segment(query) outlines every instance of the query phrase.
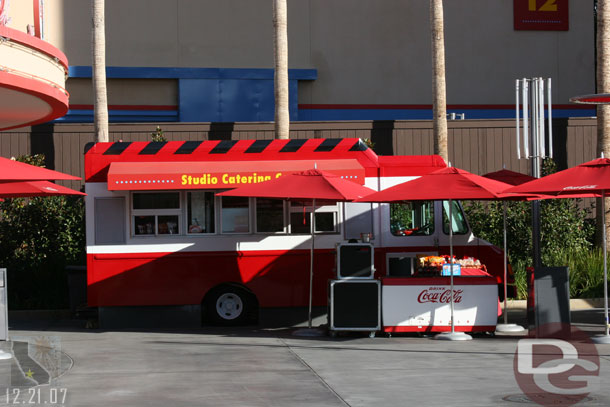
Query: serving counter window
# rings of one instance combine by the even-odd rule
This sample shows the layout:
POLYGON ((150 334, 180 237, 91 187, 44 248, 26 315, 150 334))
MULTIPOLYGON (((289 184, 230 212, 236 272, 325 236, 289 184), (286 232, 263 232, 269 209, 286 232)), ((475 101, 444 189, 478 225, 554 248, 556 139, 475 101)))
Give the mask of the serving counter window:
POLYGON ((434 224, 434 201, 412 201, 408 202, 394 203, 390 204, 390 227, 391 233, 395 236, 429 236, 433 234, 435 229, 434 224))
POLYGON ((188 227, 187 232, 190 234, 194 234, 215 233, 215 198, 213 192, 199 191, 193 191, 186 194, 187 206, 187 217, 188 227))
MULTIPOLYGON (((290 233, 295 234, 311 234, 311 215, 313 208, 313 200, 302 200, 300 201, 290 201, 290 233)), ((316 201, 315 217, 315 233, 338 233, 338 207, 336 202, 332 202, 316 201)))
POLYGON ((181 234, 181 204, 179 192, 134 192, 132 195, 132 227, 133 235, 137 236, 156 235, 177 234, 181 234))
POLYGON ((284 233, 286 229, 284 211, 284 200, 278 199, 274 199, 256 198, 256 231, 259 233, 284 233))
POLYGON ((249 198, 245 197, 228 197, 221 197, 221 215, 222 233, 250 233, 249 198))

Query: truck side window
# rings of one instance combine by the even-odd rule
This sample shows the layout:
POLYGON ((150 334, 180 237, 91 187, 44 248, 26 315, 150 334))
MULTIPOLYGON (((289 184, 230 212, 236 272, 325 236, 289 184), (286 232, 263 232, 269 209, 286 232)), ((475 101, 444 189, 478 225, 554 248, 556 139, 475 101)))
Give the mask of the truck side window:
POLYGON ((285 232, 284 211, 284 200, 278 199, 274 199, 256 198, 256 231, 259 233, 274 233, 285 232))
POLYGON ((392 234, 396 236, 428 236, 434 233, 434 201, 407 201, 409 202, 393 203, 390 204, 390 229, 392 234))
POLYGON ((132 195, 132 226, 133 234, 137 236, 148 235, 180 234, 181 230, 180 221, 181 217, 180 192, 134 192, 132 195))
MULTIPOLYGON (((452 219, 452 234, 464 234, 468 233, 468 225, 460 204, 459 201, 451 201, 452 203, 451 213, 452 219)), ((443 201, 443 231, 445 234, 449 234, 448 222, 449 216, 449 201, 443 201)))
MULTIPOLYGON (((311 215, 313 202, 310 200, 303 200, 299 201, 293 200, 290 203, 290 232, 293 234, 311 234, 311 215)), ((315 214, 315 233, 337 233, 338 227, 338 207, 336 202, 326 202, 317 200, 315 214)))
POLYGON ((214 192, 198 191, 187 192, 187 211, 188 233, 192 234, 215 233, 215 215, 214 192))
POLYGON ((250 233, 249 208, 249 198, 245 197, 235 197, 228 196, 222 197, 221 206, 221 211, 222 233, 250 233))

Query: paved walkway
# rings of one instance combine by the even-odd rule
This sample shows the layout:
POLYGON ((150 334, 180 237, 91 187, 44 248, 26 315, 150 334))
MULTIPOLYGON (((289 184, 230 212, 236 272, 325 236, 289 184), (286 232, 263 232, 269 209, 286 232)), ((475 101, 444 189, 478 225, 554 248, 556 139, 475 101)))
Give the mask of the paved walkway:
MULTIPOLYGON (((513 361, 519 336, 477 336, 469 342, 435 341, 428 337, 409 336, 369 338, 365 335, 350 334, 332 338, 305 338, 292 336, 292 329, 262 328, 203 329, 187 331, 143 332, 108 332, 84 329, 81 322, 66 321, 51 323, 22 323, 11 328, 11 342, 2 345, 16 355, 12 361, 0 361, 0 404, 83 406, 276 406, 280 407, 303 406, 457 406, 528 405, 515 379, 513 361)), ((601 326, 590 323, 598 321, 600 310, 573 311, 574 325, 589 332, 601 331, 601 326)), ((610 406, 610 388, 603 384, 580 405, 594 406, 610 406)), ((597 345, 601 358, 601 383, 608 383, 610 376, 610 345, 597 345)))

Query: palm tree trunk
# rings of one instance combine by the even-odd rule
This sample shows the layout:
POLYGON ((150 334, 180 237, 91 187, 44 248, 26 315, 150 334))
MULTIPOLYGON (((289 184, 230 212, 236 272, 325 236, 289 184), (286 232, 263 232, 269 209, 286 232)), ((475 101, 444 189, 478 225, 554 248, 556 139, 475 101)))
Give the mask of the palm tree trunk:
POLYGON ((107 99, 105 55, 105 0, 92 0, 92 75, 94 98, 94 120, 95 138, 97 142, 108 142, 108 112, 107 99))
POLYGON ((444 31, 443 0, 430 0, 430 17, 432 44, 432 54, 433 76, 432 80, 433 88, 433 123, 434 153, 440 155, 447 162, 449 161, 448 152, 448 143, 447 139, 448 135, 446 111, 446 97, 445 64, 444 31))
MULTIPOLYGON (((610 11, 608 8, 608 0, 597 0, 597 36, 596 40, 597 64, 597 70, 596 74, 597 82, 597 93, 610 93, 610 11)), ((603 153, 606 158, 610 157, 610 105, 597 105, 597 156, 599 157, 603 153)), ((602 208, 601 199, 597 199, 597 228, 596 239, 600 248, 602 245, 602 229, 603 227, 602 216, 606 216, 606 224, 610 226, 610 217, 607 213, 602 215, 602 208)), ((606 208, 610 208, 610 201, 606 198, 606 208)))
POLYGON ((289 117, 289 91, 288 68, 288 46, 287 23, 287 0, 273 0, 274 47, 274 60, 275 64, 274 83, 275 109, 275 139, 289 139, 290 118, 289 117))

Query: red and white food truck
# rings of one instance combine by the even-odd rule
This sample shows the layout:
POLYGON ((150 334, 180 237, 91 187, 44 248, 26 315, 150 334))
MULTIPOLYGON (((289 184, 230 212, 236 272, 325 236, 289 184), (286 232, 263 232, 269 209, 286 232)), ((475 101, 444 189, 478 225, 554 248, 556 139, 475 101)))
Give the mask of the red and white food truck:
MULTIPOLYGON (((309 297, 309 267, 312 202, 215 196, 218 192, 242 185, 262 182, 289 173, 316 167, 342 176, 378 191, 446 166, 439 156, 378 156, 358 138, 340 139, 243 140, 90 143, 85 152, 88 302, 107 317, 128 318, 146 310, 171 315, 187 315, 186 320, 207 320, 217 323, 243 323, 256 314, 260 307, 306 307, 309 297)), ((416 272, 417 256, 449 253, 447 216, 448 202, 410 202, 395 204, 316 202, 315 272, 313 292, 313 306, 326 305, 328 279, 336 278, 335 245, 370 234, 374 249, 376 277, 412 277, 416 272)), ((473 235, 458 202, 453 207, 454 231, 454 253, 457 257, 472 256, 484 263, 497 284, 502 284, 502 251, 473 235)))

